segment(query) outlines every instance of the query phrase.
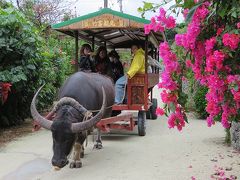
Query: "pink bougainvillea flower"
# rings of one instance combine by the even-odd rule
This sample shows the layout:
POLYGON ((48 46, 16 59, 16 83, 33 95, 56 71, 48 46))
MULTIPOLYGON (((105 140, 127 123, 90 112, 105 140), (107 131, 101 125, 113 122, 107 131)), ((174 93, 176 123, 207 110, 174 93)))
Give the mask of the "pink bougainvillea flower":
POLYGON ((223 110, 221 122, 224 128, 229 128, 230 126, 230 124, 228 120, 229 116, 231 115, 229 109, 228 105, 224 105, 222 108, 223 110))
POLYGON ((164 8, 160 8, 159 11, 159 15, 157 16, 157 20, 161 22, 164 22, 166 18, 166 10, 165 12, 164 8))
POLYGON ((189 12, 189 9, 185 9, 184 8, 183 13, 184 18, 185 20, 189 12))
POLYGON ((224 28, 218 28, 217 31, 217 36, 218 36, 223 32, 224 28))
POLYGON ((163 116, 165 114, 164 109, 163 109, 159 107, 156 109, 156 115, 161 116, 163 116))
POLYGON ((171 28, 175 28, 176 24, 176 23, 175 19, 171 16, 165 20, 165 22, 166 28, 171 29, 171 28))
POLYGON ((237 28, 240 29, 240 22, 237 23, 237 28))
POLYGON ((193 176, 192 175, 191 180, 195 180, 197 179, 193 176))
POLYGON ((157 23, 154 27, 154 29, 153 27, 154 32, 163 32, 164 31, 164 27, 159 23, 157 23))
POLYGON ((240 102, 240 91, 239 91, 235 93, 234 94, 234 100, 240 102))
POLYGON ((151 23, 154 23, 152 24, 156 23, 156 21, 155 17, 152 17, 151 19, 151 23))
MULTIPOLYGON (((182 46, 190 54, 191 60, 185 60, 186 65, 185 67, 175 53, 171 50, 171 46, 166 42, 160 44, 159 49, 159 53, 162 58, 164 69, 161 75, 161 81, 158 85, 159 88, 163 88, 161 95, 162 100, 170 108, 172 113, 169 115, 168 122, 169 128, 177 128, 180 132, 185 125, 185 115, 182 107, 178 106, 180 98, 181 98, 178 93, 179 89, 179 81, 184 81, 185 80, 184 76, 185 70, 181 71, 182 67, 192 68, 196 80, 208 88, 208 92, 206 96, 207 103, 206 110, 209 114, 207 121, 209 127, 215 124, 215 120, 220 118, 223 127, 228 128, 230 125, 230 120, 236 116, 240 107, 240 77, 233 72, 237 69, 240 69, 240 66, 236 64, 232 65, 231 61, 235 52, 229 52, 229 50, 234 51, 239 47, 240 35, 227 33, 223 31, 225 27, 221 27, 217 24, 213 25, 213 28, 217 30, 215 37, 210 36, 210 34, 203 35, 203 27, 206 28, 205 19, 211 10, 210 6, 210 2, 204 1, 196 10, 193 15, 191 22, 188 24, 186 33, 182 34, 177 34, 175 37, 175 42, 177 46, 182 46), (222 42, 218 41, 222 38, 222 42), (224 44, 227 48, 223 48, 224 44)), ((147 26, 144 33, 148 33, 152 30, 158 32, 166 29, 175 27, 175 21, 173 17, 166 17, 166 11, 162 8, 160 8, 159 15, 151 19, 151 23, 147 26)), ((164 109, 157 109, 156 114, 164 114, 164 109)), ((240 22, 236 24, 237 28, 240 28, 240 22)), ((188 9, 183 12, 187 14, 188 9)), ((195 1, 196 4, 199 0, 195 1)))
POLYGON ((186 49, 195 49, 196 44, 196 40, 198 36, 200 33, 201 29, 200 27, 201 23, 208 14, 209 12, 210 11, 206 8, 208 7, 204 5, 197 8, 197 9, 194 14, 192 20, 192 22, 188 25, 187 29, 187 33, 184 35, 175 37, 175 39, 178 38, 178 40, 177 45, 182 46, 186 49), (185 35, 184 41, 182 40, 185 35))
POLYGON ((163 32, 165 28, 170 29, 175 27, 176 25, 176 21, 172 16, 166 17, 166 11, 162 8, 160 8, 159 13, 159 15, 155 17, 152 17, 151 20, 150 24, 144 26, 145 32, 145 34, 149 34, 151 30, 154 30, 156 32, 161 31, 159 32, 163 32))
POLYGON ((149 34, 151 30, 151 28, 149 24, 145 24, 144 27, 144 32, 145 34, 149 34))
POLYGON ((186 67, 189 68, 192 66, 191 60, 186 60, 186 67))
POLYGON ((210 38, 212 39, 206 40, 205 45, 205 50, 207 55, 210 55, 212 53, 214 45, 216 44, 216 38, 214 37, 210 38))
POLYGON ((169 128, 174 128, 176 126, 179 131, 181 131, 184 126, 185 128, 185 123, 183 115, 181 111, 180 112, 180 108, 177 107, 176 110, 177 111, 173 113, 169 116, 168 120, 168 124, 169 128))
POLYGON ((172 79, 170 74, 167 72, 165 71, 163 72, 161 77, 162 77, 161 81, 158 85, 159 88, 163 88, 168 89, 172 91, 177 89, 178 87, 177 83, 172 79))
POLYGON ((231 50, 235 50, 237 48, 240 41, 240 36, 237 34, 233 34, 225 33, 222 38, 223 40, 223 42, 224 46, 229 47, 231 50))
POLYGON ((217 71, 221 69, 223 67, 223 63, 225 56, 226 55, 222 52, 217 50, 215 51, 214 51, 213 55, 208 56, 206 60, 206 72, 211 72, 215 70, 217 70, 217 71))
POLYGON ((186 33, 184 34, 177 34, 175 35, 175 39, 176 45, 186 47, 187 48, 189 46, 187 40, 187 39, 189 36, 188 37, 186 33))
POLYGON ((228 75, 227 78, 228 84, 230 84, 234 82, 240 82, 240 76, 238 75, 228 75))
POLYGON ((174 104, 177 100, 177 98, 175 94, 170 92, 167 92, 166 90, 163 90, 162 94, 161 92, 161 98, 164 103, 169 104, 172 102, 174 102, 174 104))
POLYGON ((212 116, 208 116, 210 117, 207 117, 207 123, 208 127, 210 127, 215 124, 215 123, 212 116))
POLYGON ((193 19, 194 17, 193 21, 199 21, 197 20, 202 21, 203 21, 208 14, 209 14, 209 10, 208 10, 207 6, 201 6, 198 8, 197 9, 195 13, 193 19))
POLYGON ((183 45, 184 45, 184 48, 189 49, 193 49, 191 50, 195 49, 197 36, 200 34, 200 29, 201 31, 200 24, 199 22, 194 22, 193 20, 193 22, 189 24, 187 29, 186 40, 183 45))

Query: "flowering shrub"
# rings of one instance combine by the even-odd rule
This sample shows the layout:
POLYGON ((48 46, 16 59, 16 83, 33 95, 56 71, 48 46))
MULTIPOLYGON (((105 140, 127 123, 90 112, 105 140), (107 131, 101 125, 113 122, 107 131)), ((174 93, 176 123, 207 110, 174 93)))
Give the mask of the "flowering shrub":
POLYGON ((5 103, 8 97, 8 94, 11 90, 11 85, 12 87, 11 83, 4 83, 0 82, 0 100, 1 104, 5 103))
MULTIPOLYGON (((185 9, 183 12, 186 18, 186 14, 194 11, 185 33, 175 35, 175 44, 185 50, 186 57, 184 62, 179 58, 177 53, 174 53, 166 41, 160 44, 159 48, 160 56, 163 58, 164 70, 161 76, 162 79, 158 86, 163 89, 161 95, 162 101, 166 104, 164 110, 166 114, 171 113, 168 117, 169 128, 177 127, 180 131, 185 125, 184 120, 187 121, 182 101, 181 90, 181 82, 185 77, 186 69, 192 69, 195 78, 202 85, 207 87, 208 91, 206 95, 207 104, 206 111, 210 114, 207 118, 207 124, 210 128, 216 121, 221 121, 224 128, 229 128, 231 120, 238 121, 240 117, 240 63, 239 59, 240 55, 240 50, 239 46, 240 38, 239 19, 240 15, 240 11, 235 8, 240 6, 240 2, 233 0, 233 4, 224 8, 221 0, 219 1, 207 1, 201 2, 195 1, 196 5, 191 10, 185 9)), ((148 34, 151 30, 164 32, 163 31, 170 28, 174 28, 176 24, 172 16, 167 17, 165 10, 161 8, 158 16, 152 18, 151 23, 145 26, 145 33, 148 34)), ((157 114, 162 115, 162 111, 158 110, 157 114)))

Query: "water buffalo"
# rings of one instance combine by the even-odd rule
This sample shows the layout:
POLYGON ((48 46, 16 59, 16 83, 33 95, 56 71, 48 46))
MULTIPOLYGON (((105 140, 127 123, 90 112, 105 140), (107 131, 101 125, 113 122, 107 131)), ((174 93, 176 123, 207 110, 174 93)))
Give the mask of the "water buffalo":
MULTIPOLYGON (((59 100, 53 109, 50 114, 54 114, 53 121, 51 121, 41 116, 36 109, 36 98, 42 87, 38 90, 33 99, 31 105, 31 113, 34 119, 43 127, 52 131, 53 145, 53 150, 52 165, 58 169, 64 167, 68 162, 68 156, 73 148, 73 159, 69 166, 72 168, 78 168, 82 166, 80 156, 83 155, 83 143, 86 138, 86 131, 92 128, 99 121, 103 118, 111 116, 111 108, 109 108, 114 102, 114 86, 110 78, 94 73, 77 72, 68 78, 60 89, 58 97, 59 100), (89 110, 101 110, 95 112, 92 116, 85 121, 85 117, 91 114, 89 110)), ((98 143, 101 143, 100 136, 98 136, 98 143)))

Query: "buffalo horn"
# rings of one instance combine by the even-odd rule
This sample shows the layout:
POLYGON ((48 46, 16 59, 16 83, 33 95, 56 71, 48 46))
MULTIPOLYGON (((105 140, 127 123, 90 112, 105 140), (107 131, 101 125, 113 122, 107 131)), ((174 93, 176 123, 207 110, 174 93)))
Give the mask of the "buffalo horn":
POLYGON ((31 103, 31 109, 30 107, 32 118, 33 116, 33 119, 37 121, 42 127, 47 129, 50 130, 52 123, 53 122, 45 118, 39 114, 36 108, 36 99, 40 91, 43 87, 44 85, 40 87, 37 92, 34 96, 31 103))

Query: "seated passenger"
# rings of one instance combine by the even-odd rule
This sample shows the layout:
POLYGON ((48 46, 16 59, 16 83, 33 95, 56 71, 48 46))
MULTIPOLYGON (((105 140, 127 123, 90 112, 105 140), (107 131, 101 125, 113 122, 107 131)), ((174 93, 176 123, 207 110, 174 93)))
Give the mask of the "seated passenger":
POLYGON ((120 59, 120 57, 116 51, 114 50, 112 50, 109 54, 109 58, 111 63, 111 67, 113 72, 113 79, 115 83, 120 77, 122 77, 124 75, 123 66, 119 59, 120 59))
POLYGON ((123 102, 124 98, 125 91, 125 87, 127 83, 127 80, 132 78, 137 73, 145 73, 145 54, 142 48, 141 49, 139 45, 133 45, 131 48, 132 54, 134 55, 133 60, 131 64, 130 68, 127 73, 127 74, 118 79, 115 85, 115 104, 119 104, 123 102))
POLYGON ((107 51, 106 47, 102 46, 100 46, 97 51, 94 61, 95 65, 95 72, 105 75, 106 75, 112 78, 113 80, 113 73, 111 68, 111 64, 109 59, 107 55, 107 51))
POLYGON ((88 44, 83 44, 80 50, 80 55, 79 66, 79 70, 81 71, 90 72, 94 72, 94 67, 93 60, 91 56, 91 46, 88 44))

